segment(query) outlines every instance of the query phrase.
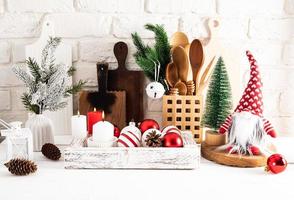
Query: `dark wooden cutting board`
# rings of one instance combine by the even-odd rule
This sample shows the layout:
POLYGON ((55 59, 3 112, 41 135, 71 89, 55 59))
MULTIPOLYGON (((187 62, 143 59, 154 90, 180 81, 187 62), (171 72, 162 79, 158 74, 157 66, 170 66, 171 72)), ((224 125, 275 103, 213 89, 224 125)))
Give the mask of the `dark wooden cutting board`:
POLYGON ((108 89, 111 91, 123 90, 126 91, 126 119, 129 123, 132 119, 136 122, 142 121, 144 117, 143 102, 144 83, 145 79, 144 73, 141 71, 131 71, 126 68, 126 60, 128 53, 128 47, 126 43, 122 42, 119 42, 114 45, 114 54, 118 62, 118 68, 115 70, 109 70, 108 75, 108 89))

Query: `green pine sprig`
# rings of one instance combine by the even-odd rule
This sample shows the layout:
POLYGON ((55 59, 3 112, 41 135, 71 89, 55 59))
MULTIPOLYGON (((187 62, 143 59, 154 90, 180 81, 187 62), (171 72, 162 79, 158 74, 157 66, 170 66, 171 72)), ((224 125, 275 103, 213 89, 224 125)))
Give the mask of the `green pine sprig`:
POLYGON ((165 77, 165 73, 167 64, 171 61, 171 52, 170 54, 171 47, 169 43, 167 34, 162 25, 154 24, 156 25, 150 24, 146 24, 145 27, 148 30, 152 31, 155 35, 155 43, 154 48, 144 44, 142 38, 136 33, 132 33, 132 38, 133 42, 137 49, 137 51, 134 55, 136 62, 141 68, 146 76, 152 81, 154 81, 155 75, 155 66, 154 62, 159 62, 161 67, 159 75, 159 81, 166 87, 165 77))

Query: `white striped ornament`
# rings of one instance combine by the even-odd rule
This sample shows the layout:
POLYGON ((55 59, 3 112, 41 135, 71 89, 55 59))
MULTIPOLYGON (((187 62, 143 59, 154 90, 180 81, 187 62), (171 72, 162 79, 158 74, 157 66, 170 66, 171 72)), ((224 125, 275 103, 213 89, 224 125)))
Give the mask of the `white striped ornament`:
POLYGON ((129 123, 131 124, 123 129, 122 130, 117 142, 118 147, 140 147, 141 145, 141 139, 142 135, 140 130, 132 123, 129 123))

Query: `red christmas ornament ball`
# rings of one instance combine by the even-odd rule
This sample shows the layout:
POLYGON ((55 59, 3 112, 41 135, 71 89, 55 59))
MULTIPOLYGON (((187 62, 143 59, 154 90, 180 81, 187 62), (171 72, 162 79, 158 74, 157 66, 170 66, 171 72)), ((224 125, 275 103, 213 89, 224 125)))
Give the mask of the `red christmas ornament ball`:
POLYGON ((282 172, 286 169, 287 165, 287 162, 285 158, 280 154, 274 154, 270 156, 267 160, 267 165, 266 170, 271 172, 275 174, 281 173, 282 172))
POLYGON ((163 138, 163 146, 166 147, 183 147, 183 142, 182 137, 178 134, 174 132, 169 132, 171 133, 166 133, 163 138))
POLYGON ((154 120, 152 119, 147 119, 143 120, 140 124, 139 128, 142 133, 142 134, 149 129, 155 129, 160 130, 159 124, 154 120))
POLYGON ((115 125, 114 126, 114 136, 118 138, 120 136, 120 132, 121 132, 119 128, 115 125))

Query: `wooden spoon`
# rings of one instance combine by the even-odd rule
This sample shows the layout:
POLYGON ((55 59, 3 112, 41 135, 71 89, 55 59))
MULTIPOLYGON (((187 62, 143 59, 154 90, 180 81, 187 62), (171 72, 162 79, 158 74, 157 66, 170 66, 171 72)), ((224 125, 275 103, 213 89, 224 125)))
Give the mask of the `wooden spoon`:
POLYGON ((203 47, 199 39, 194 39, 191 44, 189 52, 190 63, 191 63, 193 75, 193 79, 195 83, 195 84, 196 91, 199 85, 197 78, 198 73, 201 71, 201 68, 203 64, 204 60, 204 54, 203 47))
POLYGON ((173 63, 169 63, 166 68, 166 79, 170 87, 174 87, 177 82, 179 81, 178 70, 177 66, 173 63))
POLYGON ((187 45, 188 43, 189 45, 189 41, 188 38, 185 33, 181 32, 175 32, 172 36, 170 40, 170 43, 173 48, 178 46, 182 46, 183 47, 187 45))
POLYGON ((177 82, 179 83, 176 83, 174 87, 177 88, 178 88, 179 94, 180 95, 186 95, 187 93, 187 87, 185 83, 181 81, 177 82))
POLYGON ((187 55, 183 47, 179 46, 176 46, 172 52, 172 59, 176 66, 177 66, 178 70, 179 77, 182 82, 187 82, 189 67, 189 60, 187 55))

